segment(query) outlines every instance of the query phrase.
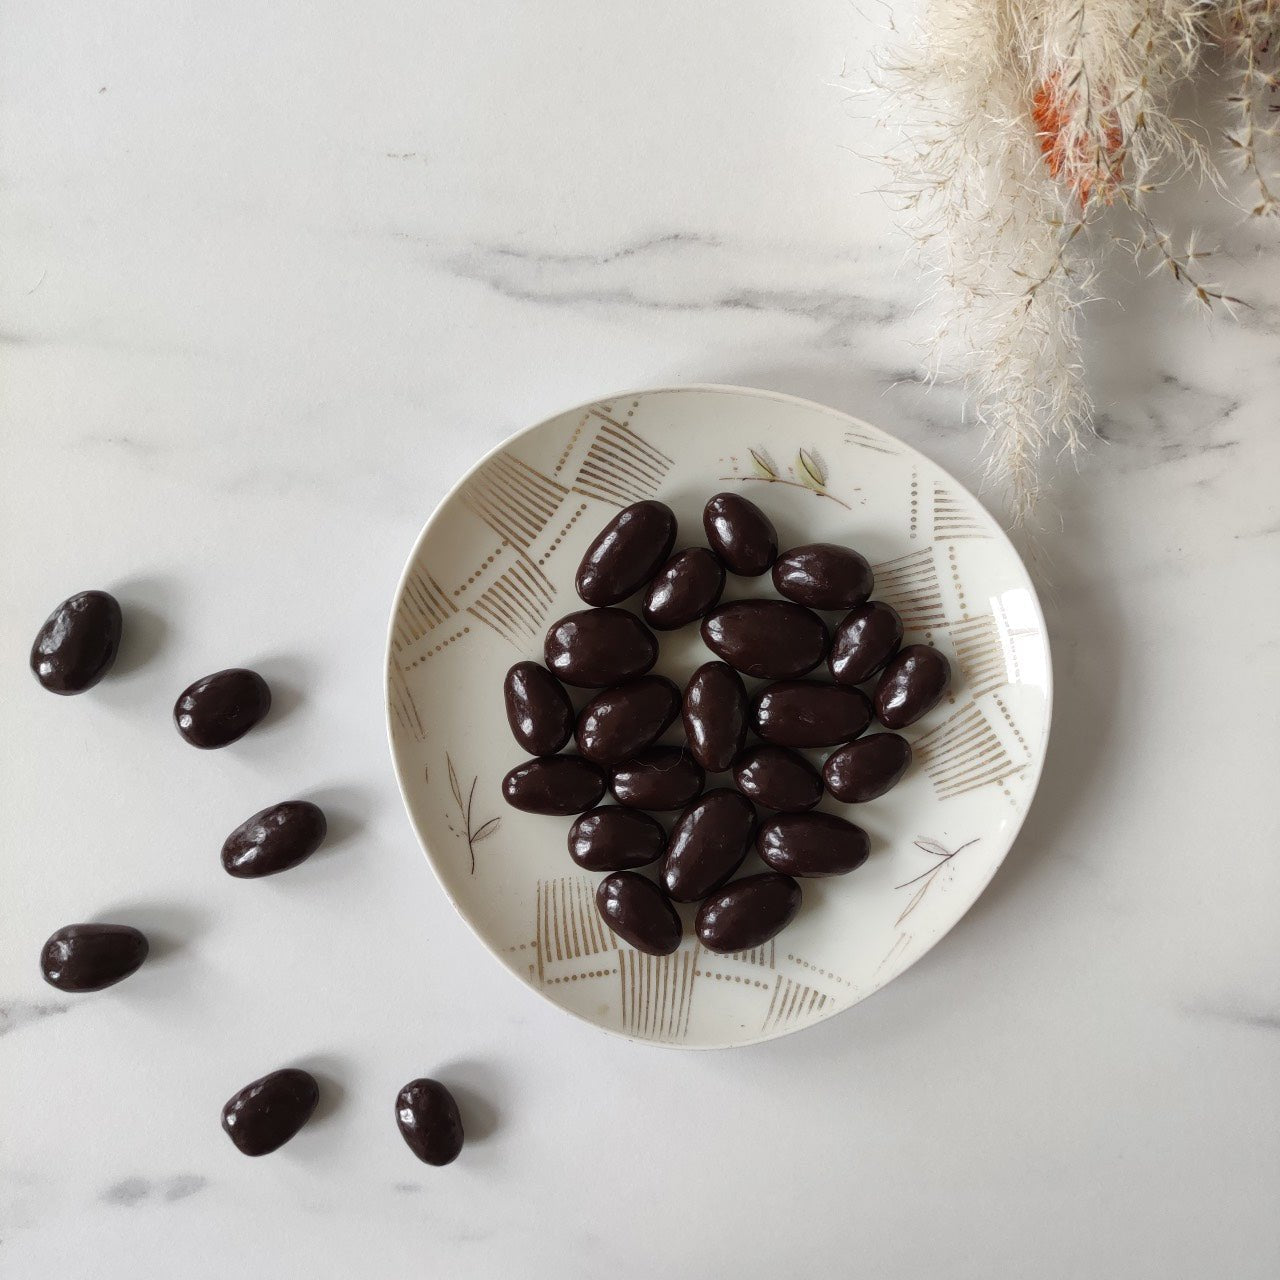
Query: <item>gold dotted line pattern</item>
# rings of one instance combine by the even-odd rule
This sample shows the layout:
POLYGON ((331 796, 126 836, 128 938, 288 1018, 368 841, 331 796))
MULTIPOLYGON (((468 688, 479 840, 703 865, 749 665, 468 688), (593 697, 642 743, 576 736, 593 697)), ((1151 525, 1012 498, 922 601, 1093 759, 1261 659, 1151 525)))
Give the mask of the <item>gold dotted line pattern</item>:
POLYGON ((537 563, 541 568, 561 543, 572 527, 587 510, 587 504, 581 504, 567 523, 560 531, 552 542, 546 553, 538 558, 537 563))
POLYGON ((457 597, 468 587, 474 584, 495 561, 503 547, 507 545, 505 538, 500 547, 488 556, 477 570, 467 578, 466 582, 452 590, 452 596, 457 597))
MULTIPOLYGON (((993 699, 1001 712, 1008 726, 1015 736, 1024 754, 1029 754, 1026 741, 1022 733, 1018 728, 1004 702, 997 694, 993 699)), ((1012 800, 1012 793, 1006 784, 1003 788, 1003 794, 1012 800)))
POLYGON ((536 942, 526 942, 510 946, 504 949, 508 954, 516 951, 521 951, 532 948, 536 946, 536 942))
POLYGON ((571 436, 554 468, 555 473, 561 472, 574 446, 580 437, 583 430, 590 417, 590 413, 585 413, 571 436))
POLYGON ((787 959, 803 967, 824 977, 841 983, 847 986, 853 986, 848 980, 789 953, 787 959))
POLYGON ((766 990, 770 990, 770 984, 737 975, 733 975, 699 969, 695 969, 695 976, 711 978, 728 982, 733 982, 757 987, 766 990))
POLYGON ((578 974, 572 974, 559 977, 545 979, 546 985, 552 985, 584 979, 615 975, 620 971, 616 968, 610 969, 593 970, 578 974))
POLYGON ((910 526, 909 537, 914 540, 918 537, 918 474, 913 469, 910 490, 910 526))
POLYGON ((438 653, 470 632, 469 626, 465 626, 460 630, 439 643, 431 649, 411 662, 408 669, 413 669, 438 653))

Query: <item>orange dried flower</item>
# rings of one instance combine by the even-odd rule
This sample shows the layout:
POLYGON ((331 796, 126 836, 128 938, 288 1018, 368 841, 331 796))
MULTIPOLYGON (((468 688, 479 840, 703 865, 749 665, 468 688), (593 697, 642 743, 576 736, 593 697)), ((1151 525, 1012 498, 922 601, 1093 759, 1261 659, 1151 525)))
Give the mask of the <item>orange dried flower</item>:
POLYGON ((1034 92, 1031 112, 1042 152, 1051 174, 1064 180, 1075 193, 1083 209, 1096 190, 1100 199, 1109 204, 1120 176, 1123 133, 1114 111, 1103 113, 1103 141, 1101 147, 1088 138, 1079 138, 1069 145, 1063 135, 1078 104, 1078 94, 1075 90, 1063 89, 1061 73, 1055 73, 1034 92))

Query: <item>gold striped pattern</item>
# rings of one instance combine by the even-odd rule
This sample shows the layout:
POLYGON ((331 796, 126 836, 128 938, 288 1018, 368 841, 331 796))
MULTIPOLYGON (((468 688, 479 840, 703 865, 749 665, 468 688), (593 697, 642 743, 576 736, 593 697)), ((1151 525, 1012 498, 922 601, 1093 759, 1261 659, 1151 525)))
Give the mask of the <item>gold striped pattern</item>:
POLYGON ((673 464, 671 459, 637 435, 632 429, 619 423, 597 406, 591 413, 601 423, 575 479, 574 491, 620 507, 652 496, 673 464))
POLYGON ((730 958, 748 964, 757 965, 771 969, 776 967, 776 949, 774 940, 770 940, 766 945, 749 950, 730 954, 730 958))
POLYGON ((772 998, 762 1024, 762 1030, 766 1031, 794 1021, 802 1021, 821 1010, 829 1001, 826 995, 806 985, 780 975, 775 986, 772 998))
POLYGON ((978 618, 965 620, 952 626, 951 632, 959 664, 963 672, 969 694, 976 698, 1013 680, 1015 674, 1008 671, 996 621, 992 614, 978 618))
POLYGON ((875 579, 875 596, 893 606, 901 615, 907 629, 931 629, 945 624, 942 596, 932 546, 897 558, 873 567, 875 579))
POLYGON ((554 597, 552 586, 544 572, 526 557, 520 557, 481 594, 466 611, 518 647, 539 638, 554 597))
POLYGON ((1020 772, 1026 764, 1015 765, 993 727, 976 703, 969 702, 914 744, 915 758, 921 762, 941 800, 971 792, 991 783, 998 784, 1020 772))
POLYGON ((887 455, 896 455, 899 451, 883 438, 861 428, 851 428, 845 432, 844 438, 845 443, 887 455))
POLYGON ((963 503, 941 484, 935 483, 933 493, 933 512, 935 540, 944 542, 976 538, 989 538, 990 534, 972 505, 963 503))
POLYGON ((417 742, 423 741, 426 736, 425 728, 398 660, 393 657, 389 683, 389 706, 394 718, 394 722, 417 742))
POLYGON ((442 587, 424 567, 417 565, 408 575, 397 614, 393 634, 393 644, 397 651, 404 649, 452 617, 458 611, 442 587))
POLYGON ((540 978, 551 963, 568 960, 612 950, 615 944, 612 935, 599 917, 594 901, 592 887, 584 877, 562 877, 554 880, 540 880, 537 886, 535 910, 537 963, 540 978))
POLYGON ((505 451, 491 459, 463 489, 463 501, 493 530, 516 545, 528 549, 549 524, 568 491, 561 485, 505 451))
POLYGON ((668 956, 656 957, 629 949, 619 951, 622 1024, 625 1031, 646 1038, 678 1042, 687 1035, 696 975, 697 949, 680 951, 668 956))

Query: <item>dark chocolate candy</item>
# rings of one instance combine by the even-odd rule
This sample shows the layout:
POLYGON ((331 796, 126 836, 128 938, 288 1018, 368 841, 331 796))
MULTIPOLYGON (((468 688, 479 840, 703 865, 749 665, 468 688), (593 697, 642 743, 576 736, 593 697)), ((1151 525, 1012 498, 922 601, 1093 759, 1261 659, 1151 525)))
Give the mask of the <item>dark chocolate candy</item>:
POLYGON ((707 792, 684 809, 673 828, 659 871, 659 878, 669 897, 678 902, 698 901, 727 882, 741 864, 749 850, 756 827, 755 810, 750 802, 735 790, 721 788, 707 792))
POLYGON ((742 754, 734 764, 734 779, 739 790, 755 803, 778 811, 801 811, 813 808, 823 796, 823 781, 817 770, 803 756, 785 747, 767 744, 753 747, 742 754))
POLYGON ((568 695, 558 680, 539 663, 523 660, 510 668, 504 681, 504 694, 507 717, 514 737, 524 750, 535 756, 554 755, 567 743, 573 732, 575 715, 568 695))
POLYGON ((791 876, 822 877, 848 873, 863 863, 869 854, 869 838, 863 829, 834 815, 819 812, 779 814, 761 823, 755 846, 761 859, 774 870, 791 876))
POLYGON ((729 769, 745 741, 748 718, 748 703, 746 691, 740 676, 725 662, 709 662, 697 668, 685 689, 682 715, 689 751, 703 768, 710 772, 720 772, 729 769))
POLYGON ((716 655, 744 674, 765 679, 791 679, 809 672, 821 662, 826 653, 828 637, 826 626, 816 614, 793 602, 770 600, 743 600, 721 605, 704 619, 701 628, 702 639, 716 655))
POLYGON ((676 535, 676 519, 670 508, 661 502, 646 500, 632 504, 618 513, 597 536, 584 556, 576 575, 577 593, 587 604, 598 607, 616 604, 636 592, 650 580, 670 554, 676 535))
POLYGON ((772 566, 772 580, 778 592, 792 601, 811 608, 825 610, 849 609, 864 602, 870 594, 874 579, 871 567, 863 556, 849 548, 828 543, 814 543, 795 548, 781 555, 772 566))
POLYGON ((595 806, 603 797, 607 783, 604 772, 594 763, 576 756, 558 755, 533 759, 515 767, 504 778, 502 788, 504 797, 512 807, 533 813, 566 816, 582 812, 595 806))
POLYGON ((110 924, 72 924, 59 929, 45 942, 40 955, 41 970, 46 982, 62 991, 76 993, 95 991, 111 986, 134 973, 146 959, 149 948, 148 940, 138 929, 129 926, 110 924))
POLYGON ((271 706, 271 693, 266 681, 253 670, 231 668, 204 677, 187 687, 176 701, 173 714, 178 731, 190 744, 202 749, 220 748, 236 741, 263 719, 271 706))
POLYGON ((86 591, 73 596, 59 604, 38 631, 30 653, 30 667, 44 688, 59 695, 73 695, 87 690, 99 681, 115 661, 122 633, 122 611, 114 597, 102 591, 86 591))
POLYGON ((608 872, 631 869, 651 863, 660 857, 666 845, 667 835, 660 823, 648 814, 636 809, 610 805, 592 809, 578 817, 569 829, 568 848, 573 860, 587 871, 608 872))
POLYGON ((950 677, 950 663, 942 653, 928 645, 915 644, 902 648, 885 668, 878 682, 874 697, 876 715, 886 728, 896 730, 908 726, 921 718, 938 703, 946 691, 950 677))
POLYGON ((654 636, 634 614, 617 608, 600 608, 574 612, 555 622, 547 633, 544 649, 546 664, 553 674, 565 683, 581 687, 604 688, 647 673, 656 661, 658 647, 654 636))
POLYGON ((247 1156, 260 1156, 273 1152, 290 1140, 308 1121, 315 1109, 319 1096, 318 1083, 311 1074, 301 1069, 287 1068, 272 1072, 248 1084, 227 1101, 222 1112, 222 1127, 239 1150, 247 1156))
POLYGON ((411 1081, 398 1092, 395 1105, 397 1125, 407 1145, 418 1159, 433 1166, 444 1166, 455 1160, 462 1148, 464 1140, 462 1120, 454 1096, 443 1083, 429 1078, 420 1078, 411 1081))
POLYGON ((611 688, 597 695, 585 705, 578 717, 576 741, 583 756, 605 766, 610 766, 654 743, 676 719, 681 707, 680 688, 664 677, 648 675, 611 688))
POLYGON ((887 663, 900 646, 903 634, 903 620, 893 607, 881 601, 872 600, 853 608, 835 629, 828 659, 829 668, 834 679, 841 684, 860 684, 868 680, 887 663))
POLYGON ((319 848, 328 830, 324 812, 316 804, 306 801, 294 800, 279 803, 256 813, 235 829, 222 845, 221 858, 224 869, 235 878, 256 878, 281 872, 300 864, 319 848))
POLYGON ((620 871, 606 877, 597 887, 596 900, 599 913, 609 928, 638 950, 653 955, 668 955, 679 949, 683 929, 681 920, 670 903, 655 883, 633 871, 620 871))
POLYGON ((664 811, 684 808, 701 792, 705 782, 704 770, 687 751, 673 746, 651 747, 614 767, 611 784, 613 793, 620 804, 639 809, 664 811))
POLYGON ((714 553, 705 548, 695 547, 679 551, 663 565, 651 582, 643 607, 644 618, 651 627, 661 630, 673 630, 684 626, 702 617, 719 602, 725 583, 725 569, 714 553))
POLYGON ((823 774, 827 787, 835 798, 845 803, 860 803, 872 800, 884 794, 898 782, 909 767, 912 757, 911 747, 905 739, 894 733, 877 733, 868 735, 841 747, 830 755, 824 765, 823 774))
POLYGON ((801 904, 801 888, 791 877, 773 872, 766 872, 733 881, 704 901, 697 914, 695 927, 698 938, 709 951, 727 953, 749 950, 764 943, 781 931, 797 913, 801 904))
POLYGON ((872 718, 871 702, 861 690, 853 687, 809 681, 787 680, 768 685, 757 694, 752 706, 752 725, 758 735, 767 741, 781 746, 805 748, 832 745, 855 738, 867 728, 872 718))
POLYGON ((772 523, 762 510, 749 500, 736 493, 726 492, 713 496, 704 507, 703 520, 704 530, 712 549, 731 572, 743 576, 759 576, 768 571, 777 555, 778 545, 777 533, 772 523))

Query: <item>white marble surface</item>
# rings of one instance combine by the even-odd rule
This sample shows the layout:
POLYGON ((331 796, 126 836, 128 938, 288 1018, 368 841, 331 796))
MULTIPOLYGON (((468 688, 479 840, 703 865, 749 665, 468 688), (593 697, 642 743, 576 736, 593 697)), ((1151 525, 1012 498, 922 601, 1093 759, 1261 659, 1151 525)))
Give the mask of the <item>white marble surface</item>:
POLYGON ((631 386, 730 380, 805 394, 878 421, 972 481, 977 443, 950 392, 915 387, 922 287, 879 195, 871 132, 842 88, 859 84, 883 21, 837 0, 738 3, 244 4, 4 2, 0 7, 2 345, 0 774, 0 1268, 8 1280, 55 1276, 726 1276, 1269 1278, 1280 1272, 1277 740, 1277 387, 1280 278, 1268 238, 1228 224, 1222 275, 1256 304, 1239 324, 1203 322, 1161 281, 1122 284, 1124 309, 1102 305, 1091 318, 1106 444, 1058 482, 1062 525, 1038 552, 1060 688, 1047 772, 1025 833, 984 899, 945 942, 879 996, 811 1031, 751 1050, 706 1055, 632 1046, 575 1023, 486 962, 444 900, 414 843, 392 782, 380 705, 384 624, 403 557, 433 503, 480 451, 562 406, 631 386), (24 666, 31 634, 57 599, 92 585, 120 595, 132 632, 116 674, 79 700, 44 695, 24 666), (295 793, 324 798, 341 838, 299 871, 262 884, 232 882, 216 862, 221 835, 255 807, 295 793), (156 959, 114 992, 72 999, 43 986, 34 961, 55 926, 94 916, 134 921, 154 934, 156 959), (174 694, 196 674, 237 662, 258 666, 281 691, 270 725, 216 756, 186 749, 168 722, 174 694), (321 1116, 277 1156, 246 1162, 217 1129, 220 1103, 245 1080, 287 1062, 313 1066, 325 1085, 321 1116), (394 1131, 394 1090, 418 1073, 456 1083, 474 1141, 448 1171, 417 1165, 394 1131))

